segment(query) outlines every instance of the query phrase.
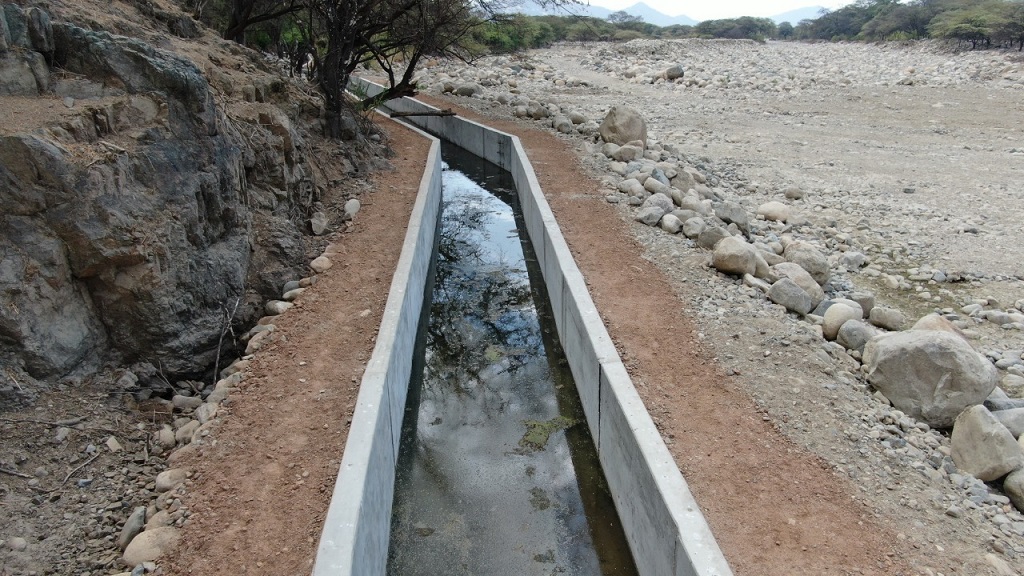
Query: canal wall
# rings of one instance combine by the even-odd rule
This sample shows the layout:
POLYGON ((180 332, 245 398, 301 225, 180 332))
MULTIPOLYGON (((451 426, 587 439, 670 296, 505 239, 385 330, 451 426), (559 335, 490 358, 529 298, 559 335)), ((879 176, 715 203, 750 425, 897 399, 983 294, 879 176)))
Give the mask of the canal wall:
MULTIPOLYGON (((535 248, 555 317, 557 330, 574 377, 607 481, 639 571, 644 576, 728 576, 732 574, 692 494, 642 402, 608 334, 518 138, 459 117, 413 116, 406 120, 511 172, 517 187, 527 230, 535 248)), ((389 298, 374 355, 364 377, 340 472, 319 548, 313 575, 383 575, 385 571, 395 465, 412 353, 430 255, 429 246, 421 264, 405 259, 422 253, 421 237, 426 229, 435 230, 437 206, 415 212, 389 298), (415 291, 418 295, 415 305, 409 301, 415 291), (412 269, 423 269, 417 278, 412 269), (412 240, 414 225, 419 232, 412 240)), ((395 112, 434 112, 438 109, 409 98, 389 101, 386 107, 395 112)), ((433 147, 423 181, 430 195, 435 177, 439 194, 439 156, 433 147)), ((381 87, 356 79, 364 93, 375 95, 381 87)))
POLYGON ((398 263, 393 277, 373 352, 363 375, 338 475, 322 533, 313 571, 314 576, 368 576, 385 574, 389 540, 392 504, 402 422, 412 367, 416 337, 430 272, 441 204, 441 160, 440 141, 429 134, 415 130, 431 141, 429 152, 398 263))

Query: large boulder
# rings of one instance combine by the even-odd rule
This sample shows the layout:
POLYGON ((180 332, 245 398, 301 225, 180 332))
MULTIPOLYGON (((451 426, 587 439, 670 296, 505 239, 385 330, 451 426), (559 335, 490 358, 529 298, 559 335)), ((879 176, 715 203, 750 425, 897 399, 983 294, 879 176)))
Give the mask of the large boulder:
POLYGON ((887 330, 895 331, 902 330, 906 322, 906 316, 898 309, 878 306, 871 309, 869 315, 869 320, 871 324, 887 330))
POLYGON ((1003 483, 1003 490, 1018 510, 1024 510, 1024 469, 1019 469, 1008 474, 1003 483))
POLYGON ((957 468, 972 475, 985 482, 993 481, 1013 471, 1024 467, 1024 450, 1009 431, 983 406, 976 405, 963 410, 955 419, 950 441, 952 459, 957 468))
POLYGON ((801 315, 807 315, 813 308, 811 298, 802 288, 789 278, 782 278, 773 284, 768 292, 768 298, 774 303, 784 306, 787 310, 795 312, 801 315))
POLYGON ((824 337, 829 340, 835 340, 842 326, 850 320, 862 320, 862 311, 858 308, 854 308, 842 303, 838 303, 829 307, 824 314, 822 327, 824 337))
POLYGON ((782 262, 771 267, 771 271, 780 278, 788 278, 794 282, 804 290, 809 296, 812 302, 812 309, 816 308, 824 299, 825 295, 823 290, 820 285, 816 282, 806 270, 799 265, 791 262, 782 262))
POLYGON ((749 216, 744 208, 736 202, 722 202, 714 207, 715 215, 725 223, 732 223, 745 233, 749 231, 749 216))
POLYGON ((998 374, 994 366, 978 353, 962 338, 954 334, 938 331, 908 331, 881 335, 868 342, 864 349, 863 362, 868 381, 899 409, 937 428, 946 428, 952 425, 957 415, 967 407, 983 403, 996 386, 998 374))
POLYGON ((1013 409, 1000 410, 991 413, 1003 426, 1007 428, 1014 437, 1019 439, 1024 433, 1024 408, 1011 408, 1013 409))
POLYGON ((836 342, 849 350, 855 350, 859 352, 863 352, 864 348, 869 341, 879 333, 877 329, 869 324, 858 320, 848 320, 842 324, 837 333, 836 342))
POLYGON ((698 233, 697 239, 697 243, 699 247, 710 250, 714 248, 717 243, 730 236, 728 231, 718 226, 711 226, 709 227, 705 227, 702 231, 698 233))
POLYGON ((180 534, 177 528, 171 527, 158 527, 143 532, 131 540, 123 554, 123 562, 129 566, 135 566, 147 562, 152 562, 174 549, 180 539, 180 534))
POLYGON ((714 248, 712 264, 716 270, 725 273, 740 276, 747 274, 754 274, 757 267, 757 250, 750 244, 746 242, 741 238, 730 236, 719 241, 714 248))
POLYGON ((603 141, 623 145, 633 141, 647 142, 647 128, 644 119, 636 110, 623 106, 613 106, 606 115, 599 128, 599 133, 603 141))
POLYGON ((826 257, 814 246, 806 242, 800 241, 794 241, 787 245, 783 254, 787 261, 797 264, 807 271, 816 282, 820 285, 824 285, 830 277, 830 268, 826 257))

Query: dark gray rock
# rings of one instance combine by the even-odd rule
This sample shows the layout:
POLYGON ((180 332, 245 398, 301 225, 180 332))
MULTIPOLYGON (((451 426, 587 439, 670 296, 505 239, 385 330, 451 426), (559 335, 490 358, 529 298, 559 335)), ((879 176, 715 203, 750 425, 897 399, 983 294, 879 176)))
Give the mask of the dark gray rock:
POLYGON ((768 293, 768 297, 772 302, 783 306, 788 310, 804 315, 810 312, 812 308, 812 301, 810 295, 792 280, 788 278, 783 278, 774 283, 768 293))
POLYGON ((21 7, 15 4, 7 4, 3 6, 4 18, 6 22, 9 35, 9 46, 30 49, 31 45, 28 32, 28 19, 21 7))
POLYGON ((26 14, 29 41, 32 49, 48 57, 52 56, 54 49, 54 40, 52 27, 49 16, 45 11, 34 7, 29 9, 26 14))
MULTIPOLYGON (((51 27, 55 64, 92 84, 109 86, 103 94, 122 99, 79 122, 58 127, 69 143, 93 143, 121 125, 140 135, 134 147, 85 167, 41 134, 0 136, 0 333, 0 363, 38 378, 60 377, 108 347, 126 364, 143 359, 160 364, 167 377, 198 372, 213 364, 226 312, 241 298, 238 320, 253 319, 259 302, 246 306, 245 295, 255 288, 257 301, 276 296, 284 281, 301 276, 305 266, 304 219, 290 220, 287 213, 310 214, 315 187, 302 159, 301 138, 283 117, 262 117, 242 136, 217 108, 204 76, 191 62, 135 40, 58 23, 51 27)), ((5 21, 16 21, 16 37, 28 37, 30 21, 44 31, 46 19, 32 12, 31 20, 10 5, 4 8, 5 21)))
POLYGON ((146 520, 146 506, 141 506, 135 508, 123 526, 117 540, 118 548, 123 551, 138 534, 144 529, 146 520))
POLYGON ((168 18, 167 25, 170 32, 176 36, 188 39, 201 37, 202 32, 197 22, 188 15, 178 15, 168 18))
POLYGON ((715 215, 724 222, 728 224, 735 224, 739 229, 745 233, 749 232, 749 216, 744 208, 738 204, 733 202, 722 202, 714 207, 715 215))
POLYGON ((849 350, 856 350, 862 352, 867 342, 872 338, 878 334, 878 330, 865 322, 858 320, 848 320, 839 328, 836 341, 845 348, 849 350))
POLYGON ((705 249, 712 250, 717 243, 723 239, 731 236, 726 230, 718 226, 711 226, 706 228, 698 234, 697 239, 698 246, 705 249))
POLYGON ((11 37, 3 10, 0 10, 0 57, 10 49, 11 43, 11 37))

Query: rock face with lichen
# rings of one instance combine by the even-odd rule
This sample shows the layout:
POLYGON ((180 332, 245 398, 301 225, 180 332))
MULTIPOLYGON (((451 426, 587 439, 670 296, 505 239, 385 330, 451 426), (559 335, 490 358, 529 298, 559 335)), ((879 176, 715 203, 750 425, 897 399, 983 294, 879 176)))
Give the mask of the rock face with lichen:
POLYGON ((306 253, 306 226, 319 192, 307 164, 301 132, 281 109, 268 103, 248 118, 229 117, 218 104, 205 74, 190 61, 137 40, 52 21, 44 11, 8 5, 0 7, 0 95, 50 96, 63 113, 40 121, 32 131, 0 131, 0 362, 8 369, 0 377, 0 391, 38 379, 56 379, 110 351, 122 362, 148 361, 177 376, 200 372, 212 365, 228 311, 240 301, 236 320, 253 315, 265 295, 278 293, 284 281, 301 275, 306 253))

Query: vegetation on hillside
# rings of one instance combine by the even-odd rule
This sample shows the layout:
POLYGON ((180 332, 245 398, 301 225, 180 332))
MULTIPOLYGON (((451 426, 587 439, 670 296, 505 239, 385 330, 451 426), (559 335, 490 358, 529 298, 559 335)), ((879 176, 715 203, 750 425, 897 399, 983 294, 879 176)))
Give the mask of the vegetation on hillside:
POLYGON ((841 40, 901 40, 931 38, 946 39, 972 47, 1014 46, 1019 50, 1024 49, 1024 0, 913 0, 907 3, 896 0, 858 0, 842 9, 823 12, 818 19, 801 21, 794 29, 793 37, 800 39, 841 40))

